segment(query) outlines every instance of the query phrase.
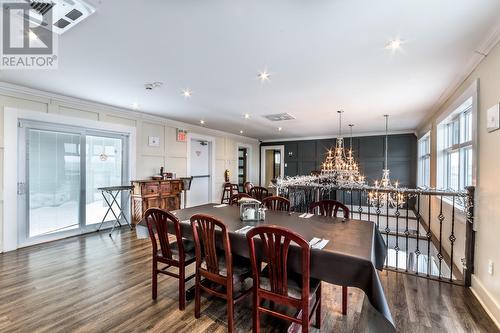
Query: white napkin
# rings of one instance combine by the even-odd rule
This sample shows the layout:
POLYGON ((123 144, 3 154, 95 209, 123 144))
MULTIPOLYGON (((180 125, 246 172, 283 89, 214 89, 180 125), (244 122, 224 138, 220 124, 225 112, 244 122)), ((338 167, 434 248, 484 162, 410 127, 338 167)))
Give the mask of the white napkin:
POLYGON ((253 229, 253 226, 246 226, 242 228, 235 231, 237 233, 241 234, 245 234, 252 229, 253 229))
POLYGON ((215 208, 220 208, 225 207, 228 205, 226 204, 221 204, 213 206, 215 208))
POLYGON ((321 238, 314 237, 309 243, 313 249, 322 249, 328 244, 329 240, 325 239, 321 239, 321 238))
POLYGON ((304 213, 300 215, 299 214, 299 218, 309 218, 313 216, 314 216, 314 214, 308 213, 304 213))

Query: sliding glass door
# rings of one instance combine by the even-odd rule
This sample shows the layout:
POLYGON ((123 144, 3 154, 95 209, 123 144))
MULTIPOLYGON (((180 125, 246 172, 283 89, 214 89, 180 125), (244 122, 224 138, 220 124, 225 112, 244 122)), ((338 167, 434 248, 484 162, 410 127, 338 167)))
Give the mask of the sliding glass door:
MULTIPOLYGON (((111 136, 86 135, 86 198, 86 225, 93 225, 101 222, 108 208, 102 195, 98 188, 103 187, 121 185, 124 181, 123 138, 109 137, 111 136)), ((121 202, 121 193, 116 201, 121 202)), ((111 219, 113 216, 110 212, 107 219, 111 219)), ((115 212, 118 212, 118 208, 114 206, 115 212)), ((107 201, 111 202, 110 197, 107 201)))
MULTIPOLYGON (((128 182, 128 161, 127 157, 128 137, 117 133, 109 133, 73 127, 69 127, 28 121, 21 121, 19 125, 18 200, 20 245, 59 238, 96 229, 95 225, 101 222, 107 208, 99 187, 120 185, 128 182)), ((128 203, 121 202, 122 206, 128 207, 128 203)))
POLYGON ((80 135, 69 133, 32 129, 28 129, 27 161, 28 167, 27 187, 28 191, 27 196, 28 217, 29 223, 27 236, 31 238, 46 234, 79 228, 79 206, 81 189, 80 185, 81 173, 80 135))

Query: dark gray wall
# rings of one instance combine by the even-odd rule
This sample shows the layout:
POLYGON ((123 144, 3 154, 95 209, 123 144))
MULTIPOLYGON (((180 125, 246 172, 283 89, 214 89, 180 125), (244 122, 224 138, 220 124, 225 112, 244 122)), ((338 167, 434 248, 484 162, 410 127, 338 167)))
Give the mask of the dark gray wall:
MULTIPOLYGON (((277 142, 261 143, 261 146, 272 145, 285 145, 285 176, 306 175, 315 170, 320 170, 320 165, 324 160, 327 149, 331 148, 335 146, 335 139, 326 139, 322 140, 310 140, 277 142)), ((417 139, 415 135, 411 134, 389 135, 389 147, 388 162, 392 180, 399 180, 402 186, 416 187, 416 171, 417 139)), ((355 157, 360 165, 361 171, 366 177, 371 186, 374 180, 381 178, 384 160, 385 136, 353 137, 353 149, 355 157)), ((350 139, 346 137, 345 142, 346 147, 350 147, 350 139)))

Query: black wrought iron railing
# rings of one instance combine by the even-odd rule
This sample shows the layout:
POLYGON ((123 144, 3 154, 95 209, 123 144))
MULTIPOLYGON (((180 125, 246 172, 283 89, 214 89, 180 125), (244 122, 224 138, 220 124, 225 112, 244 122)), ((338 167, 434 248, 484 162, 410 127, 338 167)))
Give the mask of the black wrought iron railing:
POLYGON ((278 189, 280 195, 289 198, 294 211, 305 212, 312 202, 323 199, 332 199, 343 202, 350 210, 350 218, 371 221, 377 225, 385 240, 388 254, 385 265, 387 269, 399 271, 432 279, 470 286, 474 265, 473 256, 475 236, 473 228, 474 213, 474 187, 469 187, 464 191, 450 191, 418 189, 385 189, 365 186, 357 188, 312 186, 308 185, 283 187, 278 189))

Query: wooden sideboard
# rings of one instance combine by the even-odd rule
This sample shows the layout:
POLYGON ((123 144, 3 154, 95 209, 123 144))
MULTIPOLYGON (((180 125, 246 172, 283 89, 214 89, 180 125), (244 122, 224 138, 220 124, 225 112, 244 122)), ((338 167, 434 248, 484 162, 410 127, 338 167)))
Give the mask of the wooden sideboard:
POLYGON ((140 222, 142 219, 146 210, 154 207, 169 210, 175 210, 180 209, 181 199, 181 195, 183 188, 183 180, 172 179, 174 180, 140 180, 132 181, 133 190, 131 198, 132 204, 132 222, 134 225, 140 222))

